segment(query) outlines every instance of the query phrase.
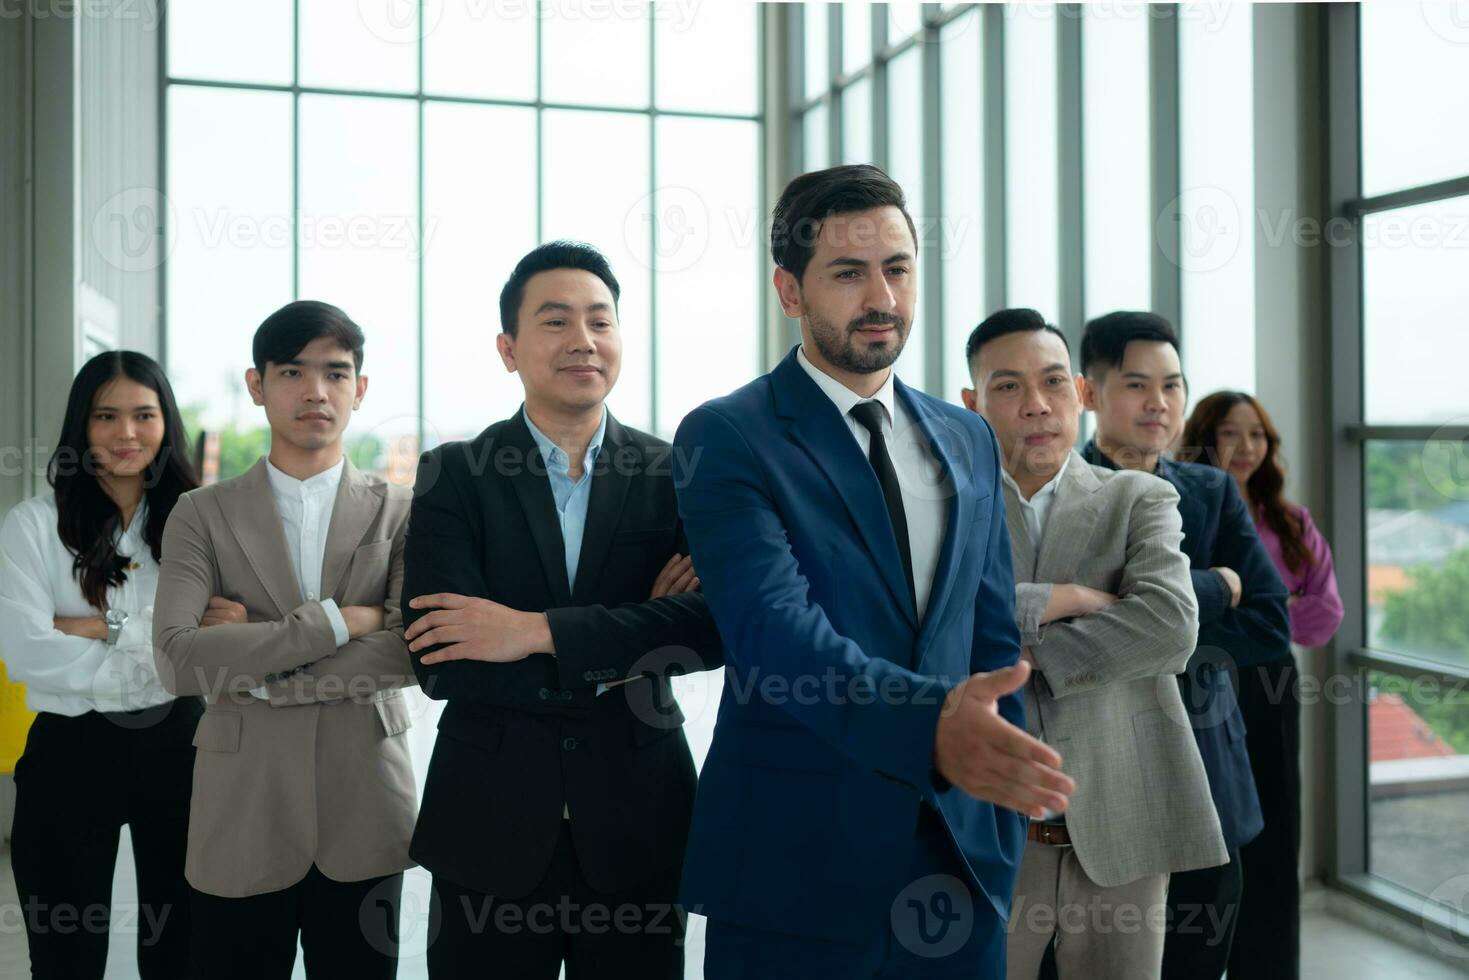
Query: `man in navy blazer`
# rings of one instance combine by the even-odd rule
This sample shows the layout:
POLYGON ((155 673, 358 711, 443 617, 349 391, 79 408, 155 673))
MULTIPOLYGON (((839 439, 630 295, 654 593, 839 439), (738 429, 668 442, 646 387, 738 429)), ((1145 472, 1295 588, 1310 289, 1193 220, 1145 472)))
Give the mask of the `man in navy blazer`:
POLYGON ((1200 622, 1198 645, 1180 682, 1230 857, 1227 865, 1173 874, 1168 899, 1170 922, 1165 944, 1162 976, 1167 980, 1217 980, 1228 966, 1244 887, 1240 850, 1260 835, 1265 822, 1246 744, 1245 729, 1232 677, 1289 655, 1291 634, 1284 585, 1258 537, 1245 504, 1227 473, 1215 467, 1171 460, 1162 453, 1182 433, 1186 395, 1176 335, 1167 320, 1150 313, 1120 311, 1093 320, 1087 326, 1081 346, 1082 369, 1086 378, 1085 407, 1096 412, 1097 436, 1082 452, 1087 461, 1104 467, 1149 470, 1176 488, 1184 533, 1182 549, 1190 559, 1200 622))
POLYGON ((917 289, 917 241, 901 189, 876 167, 843 166, 798 177, 785 189, 772 217, 774 283, 787 316, 800 318, 803 342, 769 374, 690 413, 677 431, 674 456, 680 511, 705 594, 726 646, 726 678, 714 739, 701 776, 681 889, 684 908, 708 916, 705 977, 993 977, 1004 973, 1004 929, 1028 815, 1064 808, 1073 786, 1054 751, 1024 732, 1018 691, 1027 676, 1014 623, 1014 588, 995 437, 980 418, 906 387, 890 370, 909 332, 917 289))

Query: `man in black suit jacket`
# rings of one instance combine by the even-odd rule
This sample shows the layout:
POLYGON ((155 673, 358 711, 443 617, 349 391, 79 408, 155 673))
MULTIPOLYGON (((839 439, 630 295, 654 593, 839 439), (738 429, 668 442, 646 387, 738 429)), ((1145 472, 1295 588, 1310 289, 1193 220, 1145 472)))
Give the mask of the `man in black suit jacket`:
POLYGON ((560 242, 541 246, 522 259, 502 292, 499 350, 507 369, 520 375, 527 395, 522 410, 467 442, 447 444, 422 455, 407 536, 403 606, 412 659, 425 694, 446 701, 410 854, 435 876, 428 959, 430 977, 555 977, 564 960, 571 975, 653 978, 682 976, 682 913, 674 905, 697 779, 668 676, 722 665, 722 646, 691 566, 678 517, 667 443, 619 424, 602 404, 618 375, 621 341, 615 312, 619 288, 605 257, 588 245, 560 242))
MULTIPOLYGON (((1164 980, 1217 980, 1231 965, 1236 935, 1252 945, 1262 944, 1261 931, 1281 935, 1268 976, 1294 976, 1293 934, 1298 914, 1297 857, 1299 844, 1298 703, 1292 694, 1284 695, 1274 713, 1296 721, 1278 727, 1268 749, 1253 760, 1247 749, 1245 721, 1235 694, 1235 676, 1245 700, 1256 687, 1260 669, 1288 671, 1294 677, 1285 589, 1233 481, 1219 468, 1168 459, 1165 452, 1183 430, 1186 393, 1175 332, 1166 320, 1152 313, 1121 311, 1094 319, 1086 326, 1081 347, 1086 407, 1096 412, 1097 434, 1082 452, 1088 463, 1149 471, 1176 487, 1185 538, 1181 547, 1190 559, 1200 622, 1198 645, 1180 682, 1231 860, 1225 865, 1174 874, 1169 884, 1167 934, 1161 975, 1164 980), (1246 896, 1246 875, 1270 885, 1246 896), (1262 761, 1282 776, 1258 782, 1262 761), (1248 925, 1262 908, 1270 909, 1269 924, 1248 925), (1285 771, 1296 773, 1293 791, 1285 771)), ((1234 964, 1230 974, 1264 978, 1267 970, 1234 964)), ((1284 681, 1277 691, 1290 692, 1291 681, 1284 681)))

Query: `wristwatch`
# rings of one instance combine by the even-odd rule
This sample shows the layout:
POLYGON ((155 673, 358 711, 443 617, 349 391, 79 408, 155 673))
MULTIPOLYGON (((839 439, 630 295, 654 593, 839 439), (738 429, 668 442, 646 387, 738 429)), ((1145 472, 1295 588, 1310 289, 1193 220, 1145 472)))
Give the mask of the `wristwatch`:
POLYGON ((126 612, 115 609, 109 609, 105 614, 104 618, 107 628, 107 635, 106 642, 108 646, 116 646, 122 630, 129 618, 126 612))

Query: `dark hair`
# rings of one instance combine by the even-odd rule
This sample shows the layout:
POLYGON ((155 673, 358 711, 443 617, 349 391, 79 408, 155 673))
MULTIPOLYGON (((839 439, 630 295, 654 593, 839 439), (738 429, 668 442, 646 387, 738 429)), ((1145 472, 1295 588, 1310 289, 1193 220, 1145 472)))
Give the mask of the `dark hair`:
POLYGON ((121 522, 120 510, 99 481, 97 465, 89 450, 88 428, 97 394, 110 382, 125 377, 149 388, 157 394, 164 423, 163 441, 144 478, 148 522, 143 532, 155 560, 160 559, 164 526, 180 495, 199 486, 188 451, 189 444, 172 390, 161 366, 149 356, 131 351, 113 351, 95 355, 79 371, 70 388, 61 434, 47 467, 47 481, 53 489, 58 510, 58 535, 73 557, 73 572, 87 601, 99 610, 106 607, 106 589, 126 580, 126 561, 118 555, 113 537, 121 522))
POLYGON ((523 300, 527 282, 538 273, 564 268, 586 271, 598 277, 607 287, 613 298, 615 308, 620 298, 620 286, 605 255, 591 244, 567 240, 558 240, 539 245, 519 261, 502 289, 500 296, 500 317, 503 332, 515 338, 518 328, 518 313, 523 300))
POLYGON ((1082 337, 1080 355, 1082 373, 1089 373, 1094 365, 1101 364, 1109 368, 1121 367, 1128 344, 1135 341, 1158 342, 1171 344, 1177 352, 1181 352, 1177 333, 1167 319, 1155 313, 1142 311, 1116 311, 1093 319, 1086 324, 1082 337))
POLYGON ((1210 394, 1197 404, 1185 425, 1177 458, 1188 461, 1220 466, 1217 444, 1218 429, 1232 409, 1243 402, 1249 404, 1259 416, 1267 440, 1267 449, 1263 460, 1246 484, 1251 501, 1259 507, 1265 522, 1280 538, 1283 557, 1289 569, 1294 570, 1315 562, 1315 556, 1305 544, 1304 523, 1296 508, 1287 501, 1283 492, 1285 477, 1278 458, 1280 436, 1269 415, 1259 401, 1245 392, 1224 390, 1210 394))
POLYGON ((771 252, 776 265, 801 280, 814 252, 823 221, 833 215, 855 213, 888 206, 899 208, 907 222, 916 252, 918 237, 901 187, 879 168, 869 164, 839 166, 804 174, 791 180, 784 189, 772 213, 771 252))
POLYGON ((965 363, 972 368, 973 362, 983 345, 1008 335, 1021 332, 1046 331, 1060 339, 1070 359, 1070 348, 1065 335, 1053 325, 1046 322, 1039 312, 1030 308, 1009 308, 997 311, 986 318, 971 332, 966 345, 965 363))
POLYGON ((274 312, 263 321, 254 334, 252 352, 255 369, 263 374, 268 363, 284 364, 297 358, 305 347, 318 338, 330 338, 339 346, 352 354, 356 371, 360 373, 363 361, 364 336, 360 327, 340 308, 324 302, 312 300, 301 300, 287 304, 274 312))

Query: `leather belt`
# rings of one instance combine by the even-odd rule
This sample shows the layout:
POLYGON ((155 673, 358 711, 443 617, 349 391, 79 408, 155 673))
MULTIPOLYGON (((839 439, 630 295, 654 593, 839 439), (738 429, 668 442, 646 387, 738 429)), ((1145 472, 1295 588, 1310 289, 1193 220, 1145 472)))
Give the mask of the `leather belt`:
POLYGON ((1028 832, 1028 840, 1043 844, 1057 846, 1071 846, 1071 841, 1065 824, 1049 823, 1032 821, 1029 825, 1028 832))

